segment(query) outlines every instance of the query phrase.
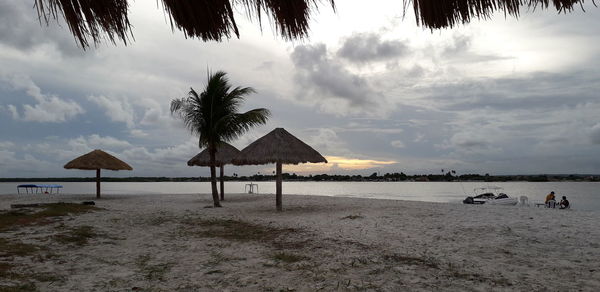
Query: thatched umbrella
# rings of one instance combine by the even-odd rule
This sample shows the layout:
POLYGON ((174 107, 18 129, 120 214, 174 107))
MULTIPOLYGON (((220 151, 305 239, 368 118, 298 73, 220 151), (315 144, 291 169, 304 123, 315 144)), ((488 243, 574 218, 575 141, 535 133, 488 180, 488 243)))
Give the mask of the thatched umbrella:
POLYGON ((282 164, 317 163, 322 162, 327 163, 327 160, 319 153, 311 147, 294 136, 281 127, 276 129, 252 143, 241 151, 239 155, 232 160, 233 165, 255 165, 272 163, 276 163, 276 206, 278 211, 282 211, 282 164))
MULTIPOLYGON (((220 178, 221 200, 224 200, 224 164, 230 164, 232 159, 240 153, 238 149, 228 143, 222 142, 217 148, 215 159, 216 165, 220 167, 220 178)), ((206 148, 187 162, 188 166, 210 166, 210 154, 207 147, 206 148)))
POLYGON ((96 197, 100 199, 100 170, 105 169, 117 171, 118 170, 134 170, 131 166, 117 158, 101 150, 96 149, 71 161, 64 165, 64 169, 73 169, 92 170, 96 170, 96 197))

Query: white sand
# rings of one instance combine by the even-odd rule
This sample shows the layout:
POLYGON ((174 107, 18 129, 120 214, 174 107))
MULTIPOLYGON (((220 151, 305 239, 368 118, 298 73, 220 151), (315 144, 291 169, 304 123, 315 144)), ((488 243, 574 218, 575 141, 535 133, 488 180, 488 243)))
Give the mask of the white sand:
MULTIPOLYGON (((275 212, 274 195, 228 195, 223 208, 203 208, 211 203, 210 195, 108 195, 95 203, 106 210, 72 217, 49 225, 28 227, 14 232, 0 232, 0 236, 48 246, 55 256, 40 262, 36 259, 14 258, 32 272, 58 274, 63 281, 38 283, 41 291, 131 291, 135 286, 147 291, 349 291, 455 290, 478 291, 530 290, 537 291, 600 291, 600 212, 519 207, 481 206, 404 201, 284 195, 284 212, 275 212), (233 219, 270 227, 296 229, 276 239, 241 241, 200 235, 206 227, 183 223, 194 219, 233 219), (93 239, 85 246, 62 245, 48 238, 66 227, 89 225, 105 235, 93 239), (271 257, 278 252, 303 256, 303 261, 285 263, 271 257), (350 215, 361 216, 354 219, 344 218, 350 215)), ((49 197, 29 196, 0 196, 0 209, 7 209, 12 203, 92 200, 90 196, 80 197, 64 195, 49 197)))

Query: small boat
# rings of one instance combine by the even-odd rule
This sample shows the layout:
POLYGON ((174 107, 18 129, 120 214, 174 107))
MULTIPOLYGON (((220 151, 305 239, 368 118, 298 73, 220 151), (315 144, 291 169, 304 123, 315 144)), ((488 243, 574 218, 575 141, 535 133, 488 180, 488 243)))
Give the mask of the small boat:
POLYGON ((515 205, 518 203, 518 199, 509 197, 508 195, 502 192, 503 188, 495 186, 487 186, 489 187, 475 188, 474 191, 474 196, 469 196, 465 199, 463 201, 464 204, 477 204, 500 205, 515 205))

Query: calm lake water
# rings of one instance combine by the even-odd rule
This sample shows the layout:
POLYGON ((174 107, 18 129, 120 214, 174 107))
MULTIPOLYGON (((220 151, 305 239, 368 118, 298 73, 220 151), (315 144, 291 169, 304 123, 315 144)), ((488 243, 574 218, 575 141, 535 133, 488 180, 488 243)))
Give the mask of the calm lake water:
MULTIPOLYGON (((283 182, 283 194, 313 195, 407 200, 437 202, 460 203, 468 195, 472 195, 474 188, 489 186, 487 183, 473 182, 283 182)), ((558 198, 566 194, 574 209, 600 212, 600 183, 595 182, 507 182, 505 183, 489 183, 492 185, 504 188, 504 192, 511 196, 518 197, 524 195, 528 197, 530 202, 543 201, 546 194, 552 191, 556 192, 558 198)), ((106 182, 102 184, 102 194, 175 194, 210 193, 210 182, 170 182, 128 183, 106 182)), ((64 187, 60 193, 73 194, 95 194, 95 183, 67 183, 56 182, 64 187)), ((225 187, 226 193, 243 193, 247 182, 226 182, 225 187)), ((0 183, 0 194, 16 194, 16 186, 21 183, 0 183)), ((259 193, 275 193, 275 182, 258 182, 259 193)), ((52 183, 39 183, 43 184, 54 184, 52 183)))

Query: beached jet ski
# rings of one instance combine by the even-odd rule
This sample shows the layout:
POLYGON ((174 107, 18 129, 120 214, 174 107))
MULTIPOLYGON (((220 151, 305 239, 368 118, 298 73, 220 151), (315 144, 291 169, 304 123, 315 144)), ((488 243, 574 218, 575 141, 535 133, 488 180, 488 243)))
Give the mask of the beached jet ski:
POLYGON ((518 199, 509 197, 509 196, 501 191, 503 190, 501 187, 491 186, 490 187, 478 188, 474 189, 475 196, 469 196, 465 199, 463 201, 464 204, 478 204, 501 205, 515 205, 518 203, 518 199))

